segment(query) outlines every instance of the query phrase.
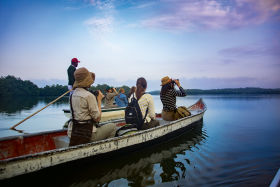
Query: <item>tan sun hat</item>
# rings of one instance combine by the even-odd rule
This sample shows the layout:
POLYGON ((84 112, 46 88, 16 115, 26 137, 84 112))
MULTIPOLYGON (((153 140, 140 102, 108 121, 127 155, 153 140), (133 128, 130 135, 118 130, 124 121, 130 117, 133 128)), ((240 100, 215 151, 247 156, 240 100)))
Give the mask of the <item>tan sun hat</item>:
POLYGON ((162 86, 171 82, 173 80, 171 79, 167 76, 166 76, 162 78, 161 81, 162 82, 161 86, 162 86))
POLYGON ((74 90, 76 88, 81 88, 90 87, 94 82, 95 74, 91 72, 90 72, 85 68, 84 67, 77 69, 74 73, 74 75, 75 81, 73 86, 74 90))

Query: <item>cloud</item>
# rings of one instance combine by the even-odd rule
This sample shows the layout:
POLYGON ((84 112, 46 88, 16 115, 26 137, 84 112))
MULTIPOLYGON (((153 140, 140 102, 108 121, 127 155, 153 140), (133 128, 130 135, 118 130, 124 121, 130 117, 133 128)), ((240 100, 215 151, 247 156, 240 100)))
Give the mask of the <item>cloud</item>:
POLYGON ((216 29, 225 28, 236 28, 248 25, 255 24, 260 24, 265 22, 272 18, 273 18, 279 21, 280 16, 279 12, 280 8, 280 0, 233 0, 225 2, 225 1, 204 0, 200 1, 192 0, 187 1, 175 0, 163 0, 159 6, 160 11, 154 16, 141 22, 143 26, 151 28, 161 28, 169 30, 177 30, 188 31, 193 30, 199 28, 216 29))
POLYGON ((98 17, 96 16, 88 19, 84 21, 84 23, 88 28, 90 32, 95 39, 99 39, 104 41, 106 37, 105 36, 113 32, 114 22, 114 15, 115 11, 114 0, 85 0, 86 3, 91 5, 95 7, 101 11, 101 13, 98 17))
POLYGON ((280 52, 280 45, 279 43, 275 43, 273 44, 268 46, 262 45, 255 45, 239 46, 230 48, 226 48, 219 51, 218 53, 223 56, 238 57, 242 57, 261 56, 269 56, 280 57, 279 50, 280 52))
POLYGON ((100 18, 94 17, 85 21, 84 24, 88 26, 91 32, 98 35, 104 34, 112 32, 113 20, 114 20, 113 17, 108 17, 100 18))
POLYGON ((150 2, 146 3, 140 4, 132 8, 138 9, 142 9, 151 7, 155 5, 155 2, 150 2))
POLYGON ((90 4, 92 6, 96 7, 101 10, 115 9, 114 8, 114 0, 85 0, 85 3, 90 4))

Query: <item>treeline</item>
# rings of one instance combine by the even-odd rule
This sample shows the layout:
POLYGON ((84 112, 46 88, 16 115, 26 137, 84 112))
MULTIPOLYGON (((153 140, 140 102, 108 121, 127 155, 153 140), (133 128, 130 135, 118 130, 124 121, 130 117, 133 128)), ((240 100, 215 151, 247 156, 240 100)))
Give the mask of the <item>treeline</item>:
MULTIPOLYGON (((60 85, 56 84, 56 85, 47 86, 40 88, 29 80, 24 81, 19 78, 13 76, 9 75, 5 77, 0 77, 0 97, 7 96, 59 96, 68 91, 67 86, 60 85)), ((280 89, 275 89, 253 88, 227 88, 223 89, 211 89, 207 90, 195 89, 187 89, 186 91, 188 95, 215 95, 220 94, 218 95, 235 94, 242 94, 246 95, 251 94, 280 94, 280 89)), ((105 84, 93 86, 89 89, 93 91, 97 90, 101 90, 105 95, 105 90, 109 85, 105 84)), ((126 94, 128 94, 130 89, 129 87, 125 85, 121 87, 124 88, 126 94)), ((150 94, 155 95, 159 95, 161 91, 151 91, 150 94)), ((120 87, 115 88, 118 90, 120 87)))
MULTIPOLYGON (((188 95, 224 95, 237 94, 241 95, 260 94, 280 94, 280 89, 272 89, 256 88, 248 87, 246 88, 234 88, 216 89, 203 90, 199 89, 188 89, 184 91, 186 91, 188 95)), ((153 95, 159 95, 160 93, 160 91, 153 91, 149 93, 153 95)))
MULTIPOLYGON (((40 88, 36 85, 30 81, 26 80, 24 81, 19 78, 14 77, 14 76, 9 75, 5 77, 0 77, 0 97, 7 96, 59 96, 68 91, 68 90, 67 86, 59 85, 58 84, 49 86, 48 85, 42 88, 40 88)), ((97 90, 101 90, 104 94, 106 89, 109 85, 105 84, 100 85, 99 83, 97 86, 93 86, 89 89, 93 91, 97 90)), ((123 89, 124 87, 125 92, 128 93, 130 89, 128 86, 122 86, 123 89)), ((121 87, 116 87, 117 91, 121 87)))

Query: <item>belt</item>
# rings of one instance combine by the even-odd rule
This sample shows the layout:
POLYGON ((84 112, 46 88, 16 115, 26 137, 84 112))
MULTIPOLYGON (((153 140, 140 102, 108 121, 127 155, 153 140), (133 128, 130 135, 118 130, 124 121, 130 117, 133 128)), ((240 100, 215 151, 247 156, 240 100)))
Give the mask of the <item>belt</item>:
POLYGON ((88 120, 76 120, 72 119, 72 121, 77 123, 80 124, 85 124, 94 123, 94 121, 92 119, 88 120))

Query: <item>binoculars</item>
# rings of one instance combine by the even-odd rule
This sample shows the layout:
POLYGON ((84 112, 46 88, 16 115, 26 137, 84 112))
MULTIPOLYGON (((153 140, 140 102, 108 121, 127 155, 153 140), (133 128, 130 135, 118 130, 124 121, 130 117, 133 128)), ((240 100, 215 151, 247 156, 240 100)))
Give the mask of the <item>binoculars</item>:
POLYGON ((171 83, 174 83, 175 85, 175 80, 179 81, 179 79, 172 79, 171 83))

